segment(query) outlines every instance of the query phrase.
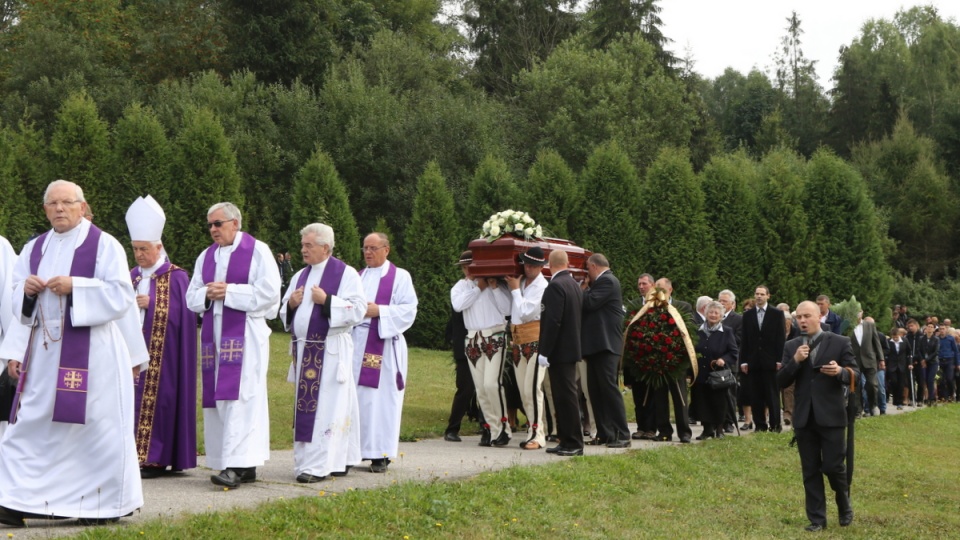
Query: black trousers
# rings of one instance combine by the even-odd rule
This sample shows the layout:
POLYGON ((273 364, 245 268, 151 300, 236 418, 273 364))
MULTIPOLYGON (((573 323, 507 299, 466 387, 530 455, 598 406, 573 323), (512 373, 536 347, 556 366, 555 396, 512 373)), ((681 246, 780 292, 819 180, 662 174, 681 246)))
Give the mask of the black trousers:
POLYGON ((638 431, 651 433, 656 431, 656 413, 654 394, 653 389, 643 382, 639 381, 632 381, 632 397, 634 405, 638 431))
POLYGON ((677 435, 681 438, 685 437, 689 438, 692 434, 689 422, 689 417, 687 399, 686 383, 682 380, 671 382, 654 390, 653 395, 655 403, 656 424, 660 435, 672 436, 674 431, 671 425, 669 414, 670 407, 669 398, 673 399, 674 417, 677 428, 677 435))
POLYGON ((559 439, 559 446, 569 449, 582 449, 584 445, 580 415, 579 390, 577 383, 577 363, 551 363, 548 372, 556 410, 557 424, 557 435, 559 439))
POLYGON ((467 414, 476 395, 475 387, 468 363, 469 360, 464 359, 455 361, 456 373, 456 390, 451 407, 451 411, 446 432, 459 433, 463 417, 467 414))
POLYGON ((780 392, 775 379, 776 371, 756 371, 750 370, 748 378, 752 386, 751 393, 753 400, 752 407, 753 421, 757 430, 762 431, 769 429, 779 430, 781 426, 780 392), (769 408, 769 424, 766 414, 765 410, 769 408))
POLYGON ((800 458, 805 495, 805 507, 808 521, 826 527, 826 506, 825 487, 823 477, 826 476, 834 492, 840 516, 849 510, 850 505, 845 464, 846 450, 845 427, 824 427, 817 424, 812 416, 804 428, 794 428, 800 458))
POLYGON ((593 409, 598 439, 605 442, 630 439, 630 433, 626 417, 624 401, 618 385, 618 377, 620 354, 605 352, 600 352, 586 356, 587 376, 588 388, 593 409))

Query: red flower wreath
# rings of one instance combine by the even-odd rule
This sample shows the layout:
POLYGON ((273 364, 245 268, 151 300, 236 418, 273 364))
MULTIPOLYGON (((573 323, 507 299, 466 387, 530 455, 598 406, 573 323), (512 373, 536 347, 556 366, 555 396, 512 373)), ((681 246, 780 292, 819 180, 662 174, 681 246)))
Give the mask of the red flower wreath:
POLYGON ((670 312, 670 306, 665 296, 660 289, 627 326, 625 338, 623 356, 624 369, 635 379, 655 388, 661 387, 686 377, 688 368, 697 364, 691 361, 684 334, 686 325, 679 326, 676 319, 670 312))

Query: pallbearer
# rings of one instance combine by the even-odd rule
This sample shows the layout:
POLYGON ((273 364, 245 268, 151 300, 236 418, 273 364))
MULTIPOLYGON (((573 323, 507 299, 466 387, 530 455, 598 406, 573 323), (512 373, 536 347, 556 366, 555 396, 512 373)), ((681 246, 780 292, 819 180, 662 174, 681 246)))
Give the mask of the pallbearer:
POLYGON ((143 337, 150 355, 149 367, 138 376, 135 392, 135 433, 141 478, 154 478, 170 472, 194 468, 196 464, 196 390, 197 340, 196 316, 187 306, 186 295, 190 280, 186 271, 167 260, 161 239, 165 221, 164 211, 150 195, 137 199, 126 212, 126 219, 137 265, 131 272, 143 337))
POLYGON ((362 249, 366 266, 360 275, 365 295, 368 301, 364 321, 353 330, 355 348, 354 367, 360 411, 362 459, 371 461, 370 471, 385 472, 391 459, 395 459, 398 453, 401 415, 406 384, 408 359, 406 342, 403 333, 411 327, 416 317, 418 302, 410 274, 387 260, 390 250, 389 238, 384 233, 374 232, 365 237, 362 249))
POLYGON ((357 271, 332 255, 334 244, 334 231, 327 225, 315 223, 301 229, 301 253, 307 266, 294 275, 282 301, 281 318, 292 335, 294 359, 288 378, 296 387, 294 453, 296 478, 299 483, 314 483, 325 479, 329 475, 344 476, 349 468, 361 462, 359 414, 356 389, 352 366, 355 343, 349 331, 362 320, 367 309, 367 303, 357 271))

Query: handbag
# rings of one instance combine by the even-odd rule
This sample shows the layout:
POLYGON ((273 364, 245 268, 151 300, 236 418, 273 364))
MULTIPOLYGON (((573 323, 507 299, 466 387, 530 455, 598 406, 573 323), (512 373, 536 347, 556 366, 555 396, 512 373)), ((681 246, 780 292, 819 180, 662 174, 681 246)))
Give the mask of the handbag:
POLYGON ((724 368, 719 370, 708 373, 706 381, 706 386, 713 390, 725 390, 733 387, 737 385, 736 379, 732 372, 729 368, 724 368))

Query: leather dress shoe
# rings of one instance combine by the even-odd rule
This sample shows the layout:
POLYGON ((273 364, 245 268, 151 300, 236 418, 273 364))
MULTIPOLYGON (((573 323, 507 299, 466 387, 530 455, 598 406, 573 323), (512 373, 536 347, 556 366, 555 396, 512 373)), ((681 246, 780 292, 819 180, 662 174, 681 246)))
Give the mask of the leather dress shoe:
POLYGON ((562 447, 558 445, 559 446, 550 447, 546 449, 546 453, 552 454, 556 454, 558 452, 562 449, 562 447))
POLYGON ((25 527, 24 516, 23 512, 10 509, 0 506, 0 523, 12 527, 20 528, 25 527))
POLYGON ((444 435, 444 440, 450 442, 461 442, 462 439, 460 437, 457 433, 453 432, 446 432, 444 435))
POLYGON ((310 484, 308 483, 316 483, 325 480, 327 476, 318 476, 312 475, 308 473, 301 473, 295 478, 298 483, 310 484))
POLYGON ((606 444, 607 448, 628 448, 631 446, 631 442, 628 438, 623 440, 618 440, 609 442, 606 444))
POLYGON ((723 432, 729 434, 730 434, 734 433, 735 430, 733 425, 728 425, 724 427, 723 432))
POLYGON ((351 465, 347 465, 345 470, 343 471, 335 471, 330 473, 330 476, 337 477, 345 477, 348 473, 352 467, 351 465))
POLYGON ((111 518, 78 518, 77 523, 82 526, 100 526, 109 524, 118 523, 120 519, 119 517, 113 517, 111 518))
POLYGON ((839 518, 839 526, 844 527, 848 526, 853 522, 854 514, 852 510, 850 510, 843 514, 839 518))
POLYGON ((507 431, 503 430, 499 436, 494 440, 492 441, 491 445, 500 447, 505 446, 509 443, 511 438, 507 431))
POLYGON ((679 438, 679 442, 682 443, 688 444, 691 443, 691 438, 688 436, 682 436, 679 438))
POLYGON ((163 476, 169 472, 166 467, 152 466, 145 466, 140 468, 140 475, 142 479, 150 479, 157 478, 163 476))
POLYGON ((714 437, 714 435, 712 434, 706 433, 702 433, 702 434, 694 438, 699 441, 703 441, 714 437))
POLYGON ((807 526, 806 526, 804 530, 808 532, 820 532, 822 531, 826 528, 820 524, 812 523, 807 526))
POLYGON ((486 428, 483 428, 480 439, 479 446, 487 447, 491 446, 491 438, 492 436, 490 430, 486 428))
POLYGON ((555 454, 559 456, 569 457, 576 456, 583 456, 583 449, 579 448, 560 448, 555 454))
POLYGON ((631 436, 632 439, 637 440, 642 440, 643 438, 644 432, 640 431, 635 431, 631 436))
POLYGON ((251 483, 256 481, 256 467, 249 468, 228 468, 222 471, 220 474, 211 476, 212 483, 229 488, 236 488, 242 483, 251 483))
POLYGON ((387 471, 390 460, 385 458, 383 459, 375 459, 371 460, 371 464, 369 468, 370 472, 377 473, 384 473, 387 471))

